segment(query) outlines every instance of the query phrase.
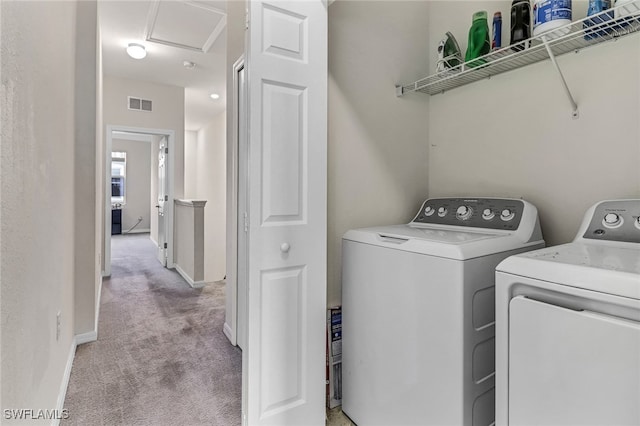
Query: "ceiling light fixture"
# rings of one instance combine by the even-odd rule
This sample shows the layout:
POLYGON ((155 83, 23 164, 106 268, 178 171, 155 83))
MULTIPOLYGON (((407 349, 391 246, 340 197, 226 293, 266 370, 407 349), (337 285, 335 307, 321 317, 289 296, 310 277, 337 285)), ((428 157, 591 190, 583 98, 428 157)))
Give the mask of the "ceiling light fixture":
POLYGON ((183 60, 183 66, 187 69, 191 69, 195 68, 196 64, 193 62, 185 60, 184 62, 183 60))
POLYGON ((129 56, 135 59, 142 59, 147 56, 146 55, 147 53, 145 48, 143 45, 136 43, 129 43, 127 48, 126 49, 127 52, 129 56))
POLYGON ((220 98, 220 95, 216 93, 212 93, 211 95, 210 93, 210 97, 215 100, 220 98))

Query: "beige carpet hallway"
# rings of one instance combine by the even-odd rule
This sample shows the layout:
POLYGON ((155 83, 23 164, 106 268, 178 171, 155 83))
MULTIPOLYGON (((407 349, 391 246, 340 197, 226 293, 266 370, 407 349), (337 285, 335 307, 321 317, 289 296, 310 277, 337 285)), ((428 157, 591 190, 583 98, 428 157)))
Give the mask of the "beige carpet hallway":
POLYGON ((155 257, 155 248, 147 233, 112 237, 112 277, 103 282, 98 333, 98 341, 79 346, 76 353, 65 403, 70 418, 62 421, 61 425, 220 425, 229 426, 241 424, 241 350, 230 345, 223 332, 225 298, 223 281, 210 284, 201 289, 193 289, 174 271, 163 268, 155 257))

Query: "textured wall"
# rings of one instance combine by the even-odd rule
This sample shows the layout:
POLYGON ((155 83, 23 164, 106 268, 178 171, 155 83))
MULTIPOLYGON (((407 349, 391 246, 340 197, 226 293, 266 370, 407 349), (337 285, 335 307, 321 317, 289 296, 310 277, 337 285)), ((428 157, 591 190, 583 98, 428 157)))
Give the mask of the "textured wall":
POLYGON ((86 226, 83 215, 93 215, 93 208, 76 214, 74 189, 75 127, 76 2, 1 2, 1 80, 0 175, 1 187, 0 220, 1 342, 0 346, 1 396, 2 408, 54 409, 59 393, 74 334, 74 237, 76 232, 94 233, 92 228, 75 228, 79 222, 86 226), (61 336, 56 340, 56 312, 61 312, 61 336))

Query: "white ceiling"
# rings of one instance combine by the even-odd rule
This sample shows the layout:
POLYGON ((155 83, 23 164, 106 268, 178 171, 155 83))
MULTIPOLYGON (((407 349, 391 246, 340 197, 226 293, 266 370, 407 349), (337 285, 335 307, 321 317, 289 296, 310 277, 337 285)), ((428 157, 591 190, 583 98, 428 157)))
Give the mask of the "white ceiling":
POLYGON ((105 0, 98 2, 103 54, 103 74, 176 86, 185 87, 185 130, 199 130, 214 116, 225 110, 226 103, 226 1, 198 0, 105 0), (143 44, 147 50, 146 58, 139 60, 131 59, 124 49, 132 42, 143 44), (196 65, 193 69, 184 68, 183 61, 193 61, 196 65), (219 100, 212 100, 209 95, 214 92, 220 95, 219 100))

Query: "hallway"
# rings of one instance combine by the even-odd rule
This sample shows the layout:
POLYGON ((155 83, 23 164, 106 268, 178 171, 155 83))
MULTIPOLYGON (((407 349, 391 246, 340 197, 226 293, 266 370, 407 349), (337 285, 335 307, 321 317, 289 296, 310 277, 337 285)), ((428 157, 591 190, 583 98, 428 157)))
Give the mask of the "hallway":
POLYGON ((155 256, 155 248, 147 234, 114 236, 112 240, 112 276, 103 282, 98 333, 98 341, 79 346, 75 356, 65 406, 69 411, 69 419, 63 421, 62 425, 163 425, 176 424, 239 425, 241 421, 241 350, 230 345, 223 333, 224 311, 224 282, 211 283, 201 289, 192 289, 175 271, 162 268, 155 256))

